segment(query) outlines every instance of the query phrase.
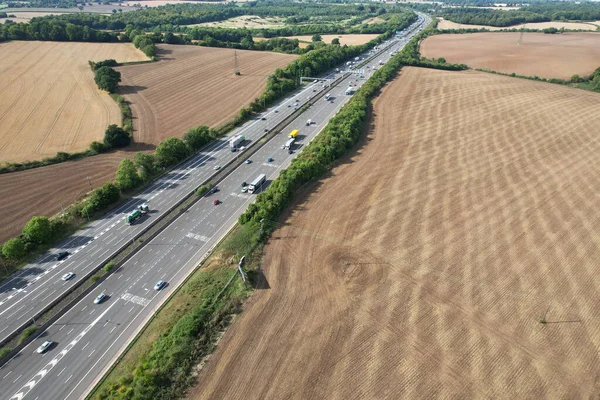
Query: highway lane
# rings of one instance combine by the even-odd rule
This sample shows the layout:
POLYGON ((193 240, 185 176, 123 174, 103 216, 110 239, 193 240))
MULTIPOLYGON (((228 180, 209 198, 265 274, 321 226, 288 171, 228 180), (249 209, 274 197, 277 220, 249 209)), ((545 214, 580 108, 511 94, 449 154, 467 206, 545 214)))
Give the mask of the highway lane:
MULTIPOLYGON (((276 177, 281 169, 289 165, 294 155, 290 155, 280 147, 287 139, 287 135, 281 134, 272 139, 252 157, 253 163, 239 166, 219 184, 220 191, 202 199, 172 223, 143 249, 104 282, 99 290, 84 299, 62 317, 15 358, 0 369, 0 384, 3 388, 3 398, 22 398, 41 399, 80 398, 96 378, 128 342, 138 328, 155 310, 168 293, 176 288, 195 266, 199 258, 225 234, 254 197, 240 192, 242 181, 249 182, 260 173, 266 173, 269 181, 276 177), (35 349, 47 338, 58 343, 44 355, 35 354, 35 349), (93 299, 101 289, 111 297, 101 305, 93 305, 93 299), (155 292, 152 287, 160 279, 168 280, 169 284, 163 291, 155 292), (224 202, 217 206, 211 205, 216 197, 224 202), (266 161, 269 156, 275 160, 271 163, 266 161)), ((286 131, 299 128, 301 145, 305 145, 325 126, 329 119, 350 97, 343 94, 347 84, 330 90, 335 99, 333 103, 322 99, 289 125, 286 131), (308 118, 317 123, 308 127, 304 124, 308 118)))
MULTIPOLYGON (((228 139, 231 135, 209 145, 194 157, 171 171, 155 182, 134 198, 80 230, 68 239, 0 284, 0 341, 7 337, 25 322, 35 317, 42 307, 60 296, 71 286, 82 280, 87 273, 109 258, 122 246, 131 240, 137 234, 155 221, 172 206, 217 172, 213 169, 215 165, 223 166, 238 155, 229 151, 228 139), (124 216, 142 203, 148 203, 151 210, 147 217, 131 226, 124 222, 124 216), (72 254, 65 260, 55 262, 54 257, 60 251, 68 251, 72 254), (75 272, 75 277, 66 283, 59 278, 67 272, 75 272)), ((242 134, 247 138, 246 145, 260 139, 266 134, 265 129, 272 128, 294 112, 294 108, 302 106, 315 94, 313 90, 319 85, 308 85, 272 107, 262 114, 267 120, 252 120, 237 129, 231 134, 242 134), (294 99, 299 99, 299 103, 295 103, 294 99)))

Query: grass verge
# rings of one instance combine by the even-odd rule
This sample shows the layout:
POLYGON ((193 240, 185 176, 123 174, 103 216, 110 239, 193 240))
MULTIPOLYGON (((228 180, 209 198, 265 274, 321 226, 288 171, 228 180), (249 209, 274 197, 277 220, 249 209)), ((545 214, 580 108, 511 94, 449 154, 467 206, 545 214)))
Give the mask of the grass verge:
POLYGON ((157 399, 181 397, 188 386, 194 382, 198 366, 206 355, 212 352, 222 332, 229 324, 234 315, 240 311, 243 302, 252 290, 253 284, 257 280, 262 252, 262 241, 257 227, 238 226, 233 231, 197 269, 160 309, 132 343, 102 381, 87 398, 92 399, 128 399, 137 397, 157 399), (237 263, 242 255, 246 255, 244 269, 250 284, 244 284, 237 270, 237 263))

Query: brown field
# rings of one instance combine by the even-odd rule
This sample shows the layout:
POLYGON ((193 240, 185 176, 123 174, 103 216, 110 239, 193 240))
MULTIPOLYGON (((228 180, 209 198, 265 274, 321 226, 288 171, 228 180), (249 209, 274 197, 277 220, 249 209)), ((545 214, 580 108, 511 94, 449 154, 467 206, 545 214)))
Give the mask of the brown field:
POLYGON ((37 215, 50 216, 60 212, 62 208, 66 207, 89 192, 90 188, 89 176, 93 188, 99 187, 106 182, 114 179, 119 162, 125 157, 134 155, 135 146, 131 146, 126 153, 121 151, 98 155, 75 161, 68 162, 17 172, 0 174, 0 197, 2 204, 0 211, 0 245, 8 239, 21 233, 22 228, 31 217, 37 215))
POLYGON ((102 43, 31 42, 14 41, 0 44, 0 98, 0 162, 34 160, 56 155, 58 151, 73 152, 86 150, 92 141, 102 139, 107 125, 113 123, 120 124, 121 118, 119 108, 106 92, 101 91, 97 88, 88 64, 88 60, 102 60, 112 58, 118 61, 128 61, 147 60, 146 56, 130 44, 102 43))
POLYGON ((181 137, 188 129, 199 125, 218 126, 233 118, 242 106, 247 105, 263 91, 266 85, 267 76, 277 68, 284 67, 298 56, 267 52, 237 51, 238 63, 242 76, 234 76, 234 49, 227 49, 193 46, 159 45, 159 56, 162 60, 156 63, 126 66, 117 68, 122 74, 120 93, 130 102, 134 120, 134 137, 137 143, 157 144, 168 137, 176 136, 181 137))
POLYGON ((525 33, 520 44, 518 43, 520 36, 519 32, 498 33, 449 34, 432 36, 424 40, 421 45, 421 54, 428 58, 444 57, 449 63, 464 63, 473 68, 485 68, 506 73, 514 73, 527 76, 538 76, 548 78, 556 78, 569 79, 573 74, 588 75, 600 66, 600 33, 568 33, 557 35, 549 35, 541 33, 525 33))
POLYGON ((374 17, 366 19, 361 23, 366 24, 384 23, 387 21, 382 18, 378 17, 374 17))
MULTIPOLYGON (((446 20, 442 18, 437 18, 441 21, 438 24, 438 29, 442 30, 445 29, 480 29, 484 28, 493 31, 497 31, 501 30, 526 28, 527 29, 536 29, 540 30, 553 27, 559 29, 582 30, 595 31, 597 30, 597 26, 591 23, 584 23, 562 22, 557 21, 547 22, 529 23, 507 27, 499 27, 480 25, 461 24, 446 20)), ((486 8, 485 6, 480 8, 486 8)))
POLYGON ((405 68, 401 77, 386 88, 374 105, 375 118, 367 139, 350 161, 336 168, 294 207, 266 246, 263 264, 265 280, 227 331, 200 373, 197 386, 190 391, 189 399, 497 399, 594 398, 598 395, 600 326, 600 279, 598 275, 600 216, 600 142, 598 138, 600 95, 540 82, 519 80, 475 71, 458 72, 405 68), (538 322, 546 314, 546 325, 538 322))
MULTIPOLYGON (((333 34, 331 35, 321 35, 322 41, 326 43, 330 43, 335 38, 339 38, 341 45, 360 45, 368 42, 379 36, 378 34, 345 34, 337 35, 333 34)), ((312 42, 312 35, 306 35, 302 36, 289 36, 285 38, 292 39, 297 39, 301 41, 308 42, 312 42)))

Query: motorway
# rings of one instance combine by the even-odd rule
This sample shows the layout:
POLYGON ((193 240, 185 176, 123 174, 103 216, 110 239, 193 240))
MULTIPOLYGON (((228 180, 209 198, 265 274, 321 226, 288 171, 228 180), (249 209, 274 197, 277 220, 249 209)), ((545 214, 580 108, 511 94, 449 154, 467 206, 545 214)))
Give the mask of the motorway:
MULTIPOLYGON (((236 222, 238 217, 254 199, 254 195, 241 192, 241 182, 249 182, 262 173, 267 174, 267 184, 277 177, 280 171, 288 166, 295 155, 321 131, 331 118, 351 97, 343 94, 351 81, 360 87, 373 70, 365 68, 365 79, 350 76, 330 91, 334 101, 320 99, 299 117, 252 155, 250 164, 243 163, 220 182, 218 192, 204 197, 171 223, 142 249, 105 280, 99 288, 79 302, 11 360, 0 368, 1 397, 9 399, 75 399, 84 397, 169 294, 180 285, 199 262, 236 222), (287 137, 287 133, 294 129, 300 130, 294 155, 281 148, 287 137), (45 339, 56 342, 43 356, 34 351, 45 339), (158 280, 167 280, 168 286, 159 292, 152 289, 158 280), (101 292, 107 293, 108 299, 97 306, 93 299, 101 292), (212 205, 215 199, 222 200, 220 205, 212 205), (315 122, 310 126, 306 126, 307 118, 315 122)), ((240 153, 231 153, 227 148, 227 142, 221 140, 194 160, 190 160, 134 200, 134 205, 149 201, 152 209, 166 209, 174 189, 185 188, 187 193, 213 173, 214 165, 223 165, 232 157, 239 157, 240 153)), ((124 211, 131 209, 133 204, 129 204, 94 224, 94 236, 88 229, 80 233, 88 239, 71 247, 81 251, 54 268, 47 266, 45 283, 56 291, 67 284, 60 280, 60 276, 68 270, 83 274, 73 259, 81 253, 92 251, 109 253, 123 240, 128 241, 146 221, 131 227, 122 221, 124 211), (98 249, 95 245, 104 237, 100 232, 118 232, 118 236, 98 249)), ((270 109, 266 114, 268 123, 274 126, 273 119, 282 119, 287 110, 293 110, 295 97, 307 98, 319 84, 311 84, 295 96, 270 109)), ((244 135, 254 140, 263 134, 266 121, 253 121, 245 128, 244 135)), ((408 39, 396 39, 394 47, 370 62, 369 66, 377 66, 380 60, 387 61, 390 51, 400 49, 408 39)), ((33 287, 18 293, 25 303, 32 292, 39 297, 33 287)), ((431 21, 425 16, 422 27, 431 21)))

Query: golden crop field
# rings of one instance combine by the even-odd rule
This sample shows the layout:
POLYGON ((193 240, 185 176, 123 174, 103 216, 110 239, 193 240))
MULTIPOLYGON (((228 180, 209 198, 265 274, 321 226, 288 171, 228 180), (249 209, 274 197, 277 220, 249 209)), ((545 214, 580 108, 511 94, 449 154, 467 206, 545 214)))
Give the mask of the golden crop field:
POLYGON ((187 394, 189 399, 487 399, 595 398, 598 392, 600 325, 599 275, 600 187, 599 94, 564 87, 472 71, 454 72, 404 67, 399 78, 384 89, 374 105, 374 117, 366 139, 350 159, 313 186, 280 223, 266 247, 263 261, 264 285, 253 294, 200 371, 197 386, 187 394))
POLYGON ((526 32, 521 36, 521 32, 487 32, 468 34, 447 34, 431 36, 423 41, 421 45, 421 54, 428 58, 437 58, 442 57, 451 63, 464 63, 473 68, 485 68, 506 73, 514 73, 527 76, 538 76, 548 78, 570 79, 572 75, 577 74, 581 76, 588 75, 600 66, 600 33, 567 33, 556 35, 526 32))
POLYGON ((121 118, 118 106, 107 93, 99 90, 94 81, 94 75, 88 64, 89 60, 98 61, 111 58, 120 62, 146 60, 146 56, 131 44, 117 43, 81 43, 13 41, 0 44, 0 130, 0 162, 15 162, 29 160, 36 160, 55 155, 58 151, 75 152, 87 149, 93 140, 102 140, 107 126, 112 123, 120 124, 121 118))

